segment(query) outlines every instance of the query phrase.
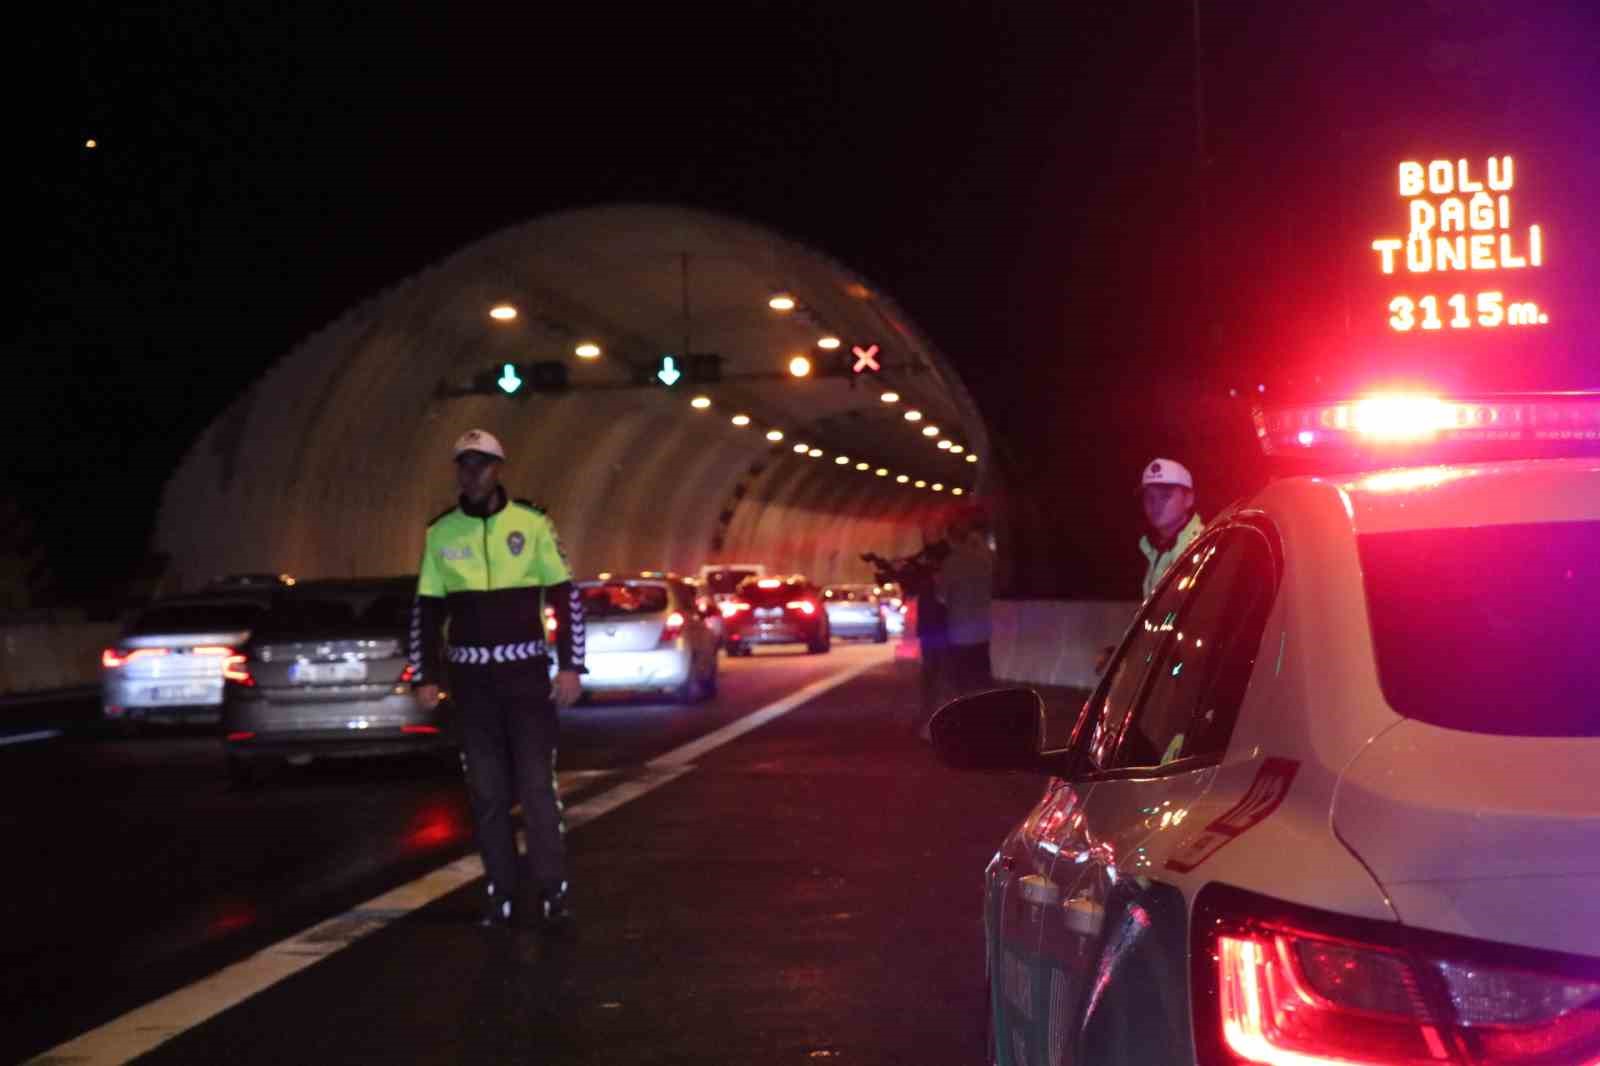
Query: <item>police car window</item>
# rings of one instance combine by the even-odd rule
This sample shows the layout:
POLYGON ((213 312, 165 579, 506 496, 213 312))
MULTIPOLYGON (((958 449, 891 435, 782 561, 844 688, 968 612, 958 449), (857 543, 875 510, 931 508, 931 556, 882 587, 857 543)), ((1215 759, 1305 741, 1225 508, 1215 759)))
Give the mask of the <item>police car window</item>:
POLYGON ((1081 739, 1092 765, 1098 768, 1110 768, 1110 761, 1130 720, 1147 677, 1175 621, 1188 587, 1185 578, 1194 568, 1198 553, 1192 553, 1173 564, 1179 573, 1162 587, 1138 616, 1128 640, 1108 668, 1107 677, 1098 692, 1096 699, 1086 710, 1084 726, 1090 733, 1081 739))
POLYGON ((1196 567, 1174 584, 1187 584, 1186 598, 1157 657, 1138 709, 1109 768, 1156 767, 1185 758, 1222 753, 1231 734, 1259 646, 1273 587, 1272 559, 1264 536, 1252 529, 1236 527, 1205 543, 1196 567))
POLYGON ((1357 538, 1380 684, 1386 701, 1401 715, 1451 729, 1504 736, 1600 737, 1600 716, 1595 707, 1595 693, 1600 691, 1600 656, 1595 655, 1593 621, 1600 592, 1600 522, 1565 522, 1422 530, 1362 535, 1357 538))

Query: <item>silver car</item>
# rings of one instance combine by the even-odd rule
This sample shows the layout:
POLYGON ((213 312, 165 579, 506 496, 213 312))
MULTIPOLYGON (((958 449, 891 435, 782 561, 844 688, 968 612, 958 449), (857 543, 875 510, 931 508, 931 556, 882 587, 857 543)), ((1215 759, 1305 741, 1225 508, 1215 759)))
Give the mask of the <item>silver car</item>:
POLYGON ((322 757, 366 756, 430 750, 453 762, 458 745, 453 709, 448 698, 431 711, 420 708, 413 698, 407 645, 415 578, 305 582, 276 594, 248 643, 229 660, 223 711, 223 739, 230 775, 240 784, 255 782, 272 764, 284 761, 299 763, 322 757))
POLYGON ((142 611, 125 627, 115 644, 101 652, 102 714, 108 721, 132 724, 147 722, 218 722, 221 713, 226 663, 249 638, 251 629, 266 607, 267 597, 219 593, 211 596, 178 597, 156 602, 142 611))
POLYGON ((664 692, 675 702, 690 703, 716 695, 718 669, 717 640, 698 604, 697 591, 684 580, 667 576, 584 581, 579 583, 586 623, 586 672, 580 680, 585 693, 620 692, 664 692))
POLYGON ((886 605, 882 603, 877 588, 869 583, 826 586, 823 592, 823 601, 833 635, 842 638, 867 638, 879 643, 887 642, 889 635, 886 605))

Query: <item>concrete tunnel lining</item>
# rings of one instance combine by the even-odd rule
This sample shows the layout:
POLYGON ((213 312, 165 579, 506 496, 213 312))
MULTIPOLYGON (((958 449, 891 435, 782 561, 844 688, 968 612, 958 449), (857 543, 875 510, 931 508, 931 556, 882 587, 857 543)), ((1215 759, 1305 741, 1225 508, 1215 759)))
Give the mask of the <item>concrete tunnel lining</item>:
POLYGON ((825 256, 763 228, 719 215, 667 207, 621 206, 559 213, 494 234, 358 306, 290 351, 207 429, 168 481, 157 523, 156 548, 170 556, 177 587, 193 588, 219 573, 283 571, 306 577, 412 573, 425 521, 455 499, 448 448, 463 429, 480 425, 500 435, 509 452, 507 488, 548 508, 579 574, 665 568, 691 573, 707 560, 758 561, 825 581, 869 579, 859 551, 914 552, 952 499, 832 463, 836 453, 982 492, 990 463, 958 464, 877 401, 879 386, 894 388, 986 458, 989 436, 952 366, 877 288, 825 256), (684 281, 673 260, 689 254, 695 348, 725 355, 725 382, 695 389, 714 397, 714 411, 693 412, 684 389, 630 388, 642 362, 681 348, 682 314, 671 298, 684 281), (880 344, 895 370, 861 390, 846 379, 753 381, 743 375, 774 370, 823 330, 880 344), (513 397, 440 395, 440 384, 458 386, 491 364, 554 357, 568 364, 574 391, 513 397), (735 408, 788 434, 780 444, 728 423, 735 408), (767 293, 782 288, 802 300, 802 317, 777 316, 764 308, 767 293), (518 331, 496 330, 486 310, 504 299, 524 310, 518 331), (578 336, 600 338, 607 355, 586 366, 570 352, 578 336), (792 444, 803 440, 828 450, 824 460, 794 454, 792 444))

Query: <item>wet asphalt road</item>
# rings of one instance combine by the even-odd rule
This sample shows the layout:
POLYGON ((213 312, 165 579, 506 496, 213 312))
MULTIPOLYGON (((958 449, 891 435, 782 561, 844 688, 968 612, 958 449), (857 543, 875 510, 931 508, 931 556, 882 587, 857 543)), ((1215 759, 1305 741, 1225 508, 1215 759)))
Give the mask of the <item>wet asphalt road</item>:
MULTIPOLYGON (((724 662, 718 700, 692 709, 629 700, 576 708, 564 717, 560 766, 569 807, 639 781, 644 763, 855 664, 867 671, 769 723, 693 758, 690 771, 574 829, 570 841, 580 920, 570 939, 476 928, 477 885, 450 893, 164 1043, 141 1062, 718 1062, 959 1063, 981 1059, 983 976, 979 912, 980 871, 1008 826, 1030 807, 1043 783, 1039 778, 961 774, 941 768, 902 725, 915 669, 878 647, 840 645, 827 657, 775 652, 724 662)), ((0 820, 15 863, 0 905, 0 1062, 26 1059, 471 852, 471 829, 459 776, 427 758, 289 768, 257 791, 229 788, 215 738, 202 731, 121 740, 67 728, 64 737, 0 748, 0 820)))

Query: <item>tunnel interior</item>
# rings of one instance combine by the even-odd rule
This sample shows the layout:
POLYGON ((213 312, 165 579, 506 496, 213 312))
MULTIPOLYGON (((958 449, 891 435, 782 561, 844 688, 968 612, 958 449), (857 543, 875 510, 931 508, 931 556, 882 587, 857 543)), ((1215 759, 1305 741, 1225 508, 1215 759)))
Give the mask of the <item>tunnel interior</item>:
POLYGON ((859 553, 910 554, 942 529, 948 514, 988 492, 990 439, 972 399, 946 359, 885 293, 827 256, 763 227, 697 210, 631 204, 543 216, 475 243, 359 305, 287 353, 207 428, 164 488, 155 547, 170 558, 176 588, 190 589, 224 573, 285 572, 311 578, 413 573, 427 520, 455 502, 450 445, 466 428, 486 428, 504 441, 506 488, 551 513, 577 573, 667 569, 691 574, 707 561, 759 562, 825 582, 871 579, 859 553), (568 387, 544 392, 526 382, 513 393, 473 391, 505 365, 562 364, 568 387), (716 381, 682 378, 669 387, 654 377, 670 354, 679 372, 704 352, 720 356, 716 381), (814 364, 809 377, 793 377, 788 365, 798 354, 814 364), (575 354, 584 342, 600 347, 597 359, 575 354), (780 293, 795 302, 788 310, 770 305, 780 293))

